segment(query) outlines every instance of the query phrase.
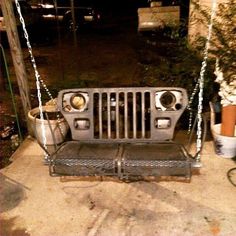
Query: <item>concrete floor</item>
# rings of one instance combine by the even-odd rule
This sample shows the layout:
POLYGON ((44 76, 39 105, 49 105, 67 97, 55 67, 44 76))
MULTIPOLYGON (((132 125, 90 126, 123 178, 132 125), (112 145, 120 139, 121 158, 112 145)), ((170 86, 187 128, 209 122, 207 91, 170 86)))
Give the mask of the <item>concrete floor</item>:
POLYGON ((43 164, 43 152, 34 139, 28 137, 13 156, 13 163, 0 171, 1 191, 1 208, 1 220, 0 235, 39 236, 67 236, 84 235, 93 236, 97 235, 106 236, 140 235, 149 236, 159 235, 164 236, 172 235, 177 236, 189 235, 200 236, 217 235, 232 236, 236 235, 236 188, 227 180, 226 173, 230 168, 235 167, 235 162, 231 159, 220 158, 214 154, 212 141, 206 141, 202 158, 203 167, 201 168, 200 175, 193 175, 190 183, 175 181, 122 183, 117 181, 82 180, 67 180, 57 177, 50 177, 47 166, 43 164))

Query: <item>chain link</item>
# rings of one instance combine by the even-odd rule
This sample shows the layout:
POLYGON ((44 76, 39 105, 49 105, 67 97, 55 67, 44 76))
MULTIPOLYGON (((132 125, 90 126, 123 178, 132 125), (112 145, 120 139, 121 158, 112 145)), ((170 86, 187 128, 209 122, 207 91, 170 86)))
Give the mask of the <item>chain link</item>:
POLYGON ((193 100, 199 88, 199 81, 198 81, 195 86, 190 98, 189 101, 187 108, 189 111, 189 117, 188 130, 188 134, 190 134, 192 127, 193 116, 193 112, 191 107, 193 102, 193 100))

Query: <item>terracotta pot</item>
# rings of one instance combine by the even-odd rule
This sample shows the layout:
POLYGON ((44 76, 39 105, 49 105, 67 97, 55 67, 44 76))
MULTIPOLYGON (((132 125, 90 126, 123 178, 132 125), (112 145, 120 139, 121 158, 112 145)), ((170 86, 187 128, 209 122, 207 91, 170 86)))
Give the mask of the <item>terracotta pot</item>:
POLYGON ((227 105, 222 107, 222 116, 221 135, 225 136, 232 137, 234 136, 236 120, 236 105, 227 105))

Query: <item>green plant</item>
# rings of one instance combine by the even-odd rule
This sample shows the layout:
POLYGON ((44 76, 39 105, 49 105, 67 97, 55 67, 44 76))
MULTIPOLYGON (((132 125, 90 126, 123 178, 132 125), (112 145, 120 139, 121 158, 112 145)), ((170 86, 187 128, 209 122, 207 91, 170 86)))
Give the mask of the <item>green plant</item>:
MULTIPOLYGON (((212 29, 212 34, 210 42, 209 55, 209 59, 214 62, 217 61, 217 63, 211 63, 211 67, 214 66, 215 68, 214 75, 214 84, 218 83, 217 84, 216 98, 218 96, 221 100, 221 104, 225 106, 228 105, 236 105, 236 60, 235 62, 236 54, 236 42, 235 38, 236 32, 236 0, 228 0, 218 4, 215 14, 213 10, 208 7, 202 5, 199 0, 194 0, 192 4, 194 8, 192 11, 191 19, 191 23, 196 24, 201 24, 207 26, 206 22, 210 23, 210 18, 214 15, 212 29)), ((195 37, 195 41, 193 44, 199 52, 203 51, 206 41, 206 37, 199 35, 195 37)))
POLYGON ((236 0, 228 0, 228 2, 223 4, 219 4, 219 8, 218 12, 217 17, 214 22, 213 31, 214 34, 212 42, 213 47, 210 52, 217 58, 219 59, 220 68, 221 68, 224 75, 224 79, 228 84, 236 79, 236 42, 235 38, 236 32, 236 0))
MULTIPOLYGON (((209 55, 213 58, 217 58, 219 61, 219 65, 224 75, 224 79, 228 84, 236 79, 236 60, 235 62, 236 54, 236 42, 235 38, 236 32, 236 0, 229 0, 226 2, 218 4, 218 9, 215 17, 213 21, 212 35, 210 44, 209 55)), ((193 12, 197 13, 198 11, 199 15, 195 14, 194 19, 195 19, 195 23, 200 22, 198 23, 207 24, 204 22, 209 22, 212 13, 210 9, 202 6, 198 0, 192 2, 194 8, 193 12)), ((195 41, 194 44, 197 50, 201 50, 205 44, 206 38, 202 36, 198 36, 195 41)))
MULTIPOLYGON (((140 55, 139 60, 143 79, 141 85, 144 86, 176 86, 186 88, 190 97, 198 80, 200 72, 202 60, 202 57, 199 51, 189 46, 186 36, 177 35, 174 39, 169 35, 171 39, 169 42, 167 39, 167 34, 163 34, 163 30, 154 36, 143 39, 142 44, 139 45, 140 55)), ((216 88, 214 82, 214 61, 210 61, 205 74, 205 90, 207 91, 204 95, 204 103, 205 107, 208 107, 209 102, 216 93, 216 88)), ((198 98, 196 97, 193 102, 192 107, 193 109, 197 109, 198 98)))

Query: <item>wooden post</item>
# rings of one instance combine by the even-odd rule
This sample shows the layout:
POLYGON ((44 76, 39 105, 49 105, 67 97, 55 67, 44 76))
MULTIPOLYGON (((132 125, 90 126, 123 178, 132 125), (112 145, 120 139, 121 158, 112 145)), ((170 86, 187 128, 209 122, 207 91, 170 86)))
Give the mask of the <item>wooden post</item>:
POLYGON ((24 114, 27 122, 27 116, 28 112, 31 108, 30 98, 29 93, 29 89, 26 71, 24 62, 20 43, 17 29, 15 16, 13 10, 12 1, 10 0, 1 0, 1 6, 5 24, 6 26, 6 30, 12 58, 16 76, 20 94, 24 112, 24 114))
POLYGON ((1 47, 0 49, 0 92, 4 91, 5 89, 4 72, 5 68, 4 66, 2 52, 1 47))
POLYGON ((70 0, 70 4, 72 16, 73 28, 73 32, 74 46, 77 47, 77 43, 76 28, 76 22, 75 15, 74 4, 74 0, 70 0))

